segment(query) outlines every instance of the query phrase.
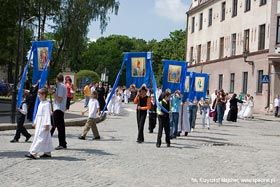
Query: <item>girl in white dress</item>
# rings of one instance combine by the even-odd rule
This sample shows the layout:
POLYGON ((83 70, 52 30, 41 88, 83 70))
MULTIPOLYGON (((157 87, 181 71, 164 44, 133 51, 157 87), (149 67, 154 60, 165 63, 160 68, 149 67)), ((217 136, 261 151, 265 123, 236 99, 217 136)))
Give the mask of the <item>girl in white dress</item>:
POLYGON ((242 101, 244 103, 242 103, 240 111, 238 113, 238 118, 239 118, 243 119, 244 117, 244 113, 248 105, 248 101, 246 100, 248 100, 246 95, 245 95, 242 101))
POLYGON ((32 159, 37 159, 41 157, 51 157, 51 151, 53 151, 54 150, 52 142, 51 134, 50 132, 52 128, 51 121, 51 109, 49 101, 46 100, 47 94, 48 92, 46 88, 41 88, 43 89, 38 90, 38 96, 40 100, 40 102, 34 122, 33 126, 35 127, 35 134, 33 142, 29 150, 30 154, 25 156, 32 159), (40 156, 37 154, 40 152, 44 152, 44 154, 40 156))
POLYGON ((116 91, 115 102, 115 114, 118 115, 119 115, 121 111, 121 107, 123 98, 123 93, 121 89, 119 87, 116 91))
POLYGON ((248 119, 248 118, 252 119, 253 117, 253 111, 254 105, 253 96, 250 96, 248 101, 248 105, 243 115, 244 119, 248 119))
POLYGON ((106 103, 108 103, 107 107, 108 113, 109 115, 113 115, 114 113, 115 99, 115 94, 113 94, 108 104, 109 95, 110 95, 112 90, 110 87, 109 91, 108 96, 106 99, 106 103))

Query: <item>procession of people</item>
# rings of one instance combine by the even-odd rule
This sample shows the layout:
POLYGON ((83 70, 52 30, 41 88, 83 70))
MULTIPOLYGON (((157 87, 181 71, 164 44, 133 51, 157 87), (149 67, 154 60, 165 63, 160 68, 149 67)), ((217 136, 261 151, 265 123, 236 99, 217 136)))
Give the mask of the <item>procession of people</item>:
MULTIPOLYGON (((137 125, 137 135, 136 142, 140 144, 144 142, 146 118, 149 124, 147 128, 149 133, 153 133, 157 125, 158 126, 157 137, 155 137, 155 144, 157 148, 161 148, 163 129, 165 133, 165 140, 167 147, 171 147, 171 140, 181 136, 188 136, 190 132, 194 132, 198 124, 202 124, 202 128, 206 127, 210 131, 211 117, 213 117, 214 123, 218 123, 219 127, 223 125, 224 120, 235 122, 239 119, 253 119, 253 110, 254 104, 253 97, 248 94, 238 98, 237 94, 226 94, 223 89, 216 90, 210 95, 208 89, 205 96, 198 98, 184 98, 180 90, 175 90, 173 94, 169 88, 163 91, 158 87, 155 91, 144 84, 138 89, 133 83, 130 87, 123 86, 119 86, 114 89, 110 87, 104 87, 101 81, 93 83, 88 79, 84 88, 84 109, 80 108, 82 116, 88 111, 88 119, 81 134, 78 138, 84 141, 88 132, 91 128, 93 135, 92 140, 99 140, 101 137, 96 124, 104 120, 106 115, 101 116, 101 112, 105 110, 108 115, 122 115, 122 107, 132 101, 136 106, 136 117, 135 122, 137 125), (201 114, 201 123, 197 121, 197 115, 201 114)), ((64 114, 70 107, 70 102, 73 98, 73 92, 74 88, 71 79, 67 79, 64 84, 64 77, 61 73, 56 76, 56 89, 46 88, 40 88, 37 92, 40 102, 37 113, 33 122, 35 130, 34 139, 28 154, 25 156, 31 159, 38 159, 41 157, 51 157, 51 151, 56 150, 67 149, 66 137, 67 137, 64 118, 64 114), (54 148, 51 140, 56 128, 58 132, 59 145, 54 148), (47 99, 48 94, 52 96, 54 101, 52 103, 47 99)), ((10 141, 13 143, 18 142, 21 132, 26 138, 27 143, 32 136, 23 126, 24 120, 28 110, 25 99, 24 99, 18 113, 18 126, 15 137, 10 141)), ((26 90, 24 95, 25 97, 30 93, 26 90)))

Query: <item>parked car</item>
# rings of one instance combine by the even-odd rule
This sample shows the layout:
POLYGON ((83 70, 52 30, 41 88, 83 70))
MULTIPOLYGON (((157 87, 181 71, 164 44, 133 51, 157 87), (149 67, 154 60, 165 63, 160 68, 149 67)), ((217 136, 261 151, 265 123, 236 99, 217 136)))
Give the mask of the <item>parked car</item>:
POLYGON ((10 90, 10 85, 7 83, 0 83, 0 96, 7 96, 9 94, 10 90))

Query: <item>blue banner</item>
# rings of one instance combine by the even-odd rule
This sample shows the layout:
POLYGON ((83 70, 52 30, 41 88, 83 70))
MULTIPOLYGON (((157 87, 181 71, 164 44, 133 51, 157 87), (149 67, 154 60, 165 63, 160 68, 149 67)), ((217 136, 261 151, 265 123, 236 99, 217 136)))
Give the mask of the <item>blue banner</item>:
POLYGON ((126 87, 130 87, 131 84, 135 84, 136 88, 140 88, 144 83, 149 89, 150 85, 150 74, 151 70, 150 69, 150 65, 152 60, 151 53, 149 52, 126 52, 124 56, 124 60, 126 64, 126 87))
POLYGON ((188 63, 185 61, 166 60, 163 61, 163 62, 163 78, 162 89, 163 91, 167 89, 168 87, 171 91, 171 93, 173 93, 177 90, 180 90, 182 94, 184 88, 183 84, 185 81, 186 74, 187 68, 188 63))
POLYGON ((44 41, 38 41, 32 42, 33 60, 33 73, 32 84, 36 84, 39 79, 41 79, 41 75, 45 67, 50 60, 51 58, 52 50, 53 46, 53 42, 51 41, 46 40, 44 41))
POLYGON ((198 100, 202 97, 206 98, 205 97, 208 86, 209 75, 208 74, 192 72, 186 72, 184 84, 183 98, 183 102, 184 101, 187 99, 192 102, 196 96, 197 101, 198 100))
POLYGON ((26 81, 28 69, 31 59, 31 57, 33 52, 31 49, 29 56, 28 61, 25 67, 21 78, 18 92, 17 101, 17 108, 19 108, 21 104, 22 100, 23 93, 25 81, 26 81))

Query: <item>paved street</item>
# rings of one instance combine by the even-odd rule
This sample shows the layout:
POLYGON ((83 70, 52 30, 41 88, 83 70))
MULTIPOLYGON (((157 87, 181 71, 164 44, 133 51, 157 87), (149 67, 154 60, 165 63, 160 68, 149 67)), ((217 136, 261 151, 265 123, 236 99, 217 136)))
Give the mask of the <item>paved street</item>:
MULTIPOLYGON (((102 186, 135 187, 176 186, 180 187, 191 186, 280 186, 280 160, 279 156, 280 150, 280 122, 276 120, 261 120, 257 118, 250 121, 240 120, 236 123, 225 122, 223 126, 219 127, 213 123, 210 130, 202 129, 200 115, 198 114, 197 126, 194 132, 187 137, 183 136, 171 140, 171 147, 167 148, 164 142, 161 148, 156 148, 155 144, 157 136, 156 132, 148 135, 148 119, 145 128, 145 142, 141 144, 136 144, 137 129, 135 113, 135 105, 129 104, 124 107, 122 116, 110 116, 103 122, 98 124, 101 140, 91 140, 92 132, 88 134, 87 140, 81 140, 77 138, 82 131, 82 127, 69 125, 66 129, 67 135, 68 149, 64 150, 54 151, 51 159, 29 160, 24 157, 32 143, 25 143, 23 138, 17 143, 9 143, 16 131, 12 130, 0 131, 0 179, 2 187, 43 186, 102 186)), ((77 115, 79 106, 73 107, 68 114, 77 115)), ((57 132, 53 139, 54 147, 58 145, 57 132)), ((82 102, 75 104, 82 106, 82 102)), ((34 130, 28 130, 33 134, 34 130)))

